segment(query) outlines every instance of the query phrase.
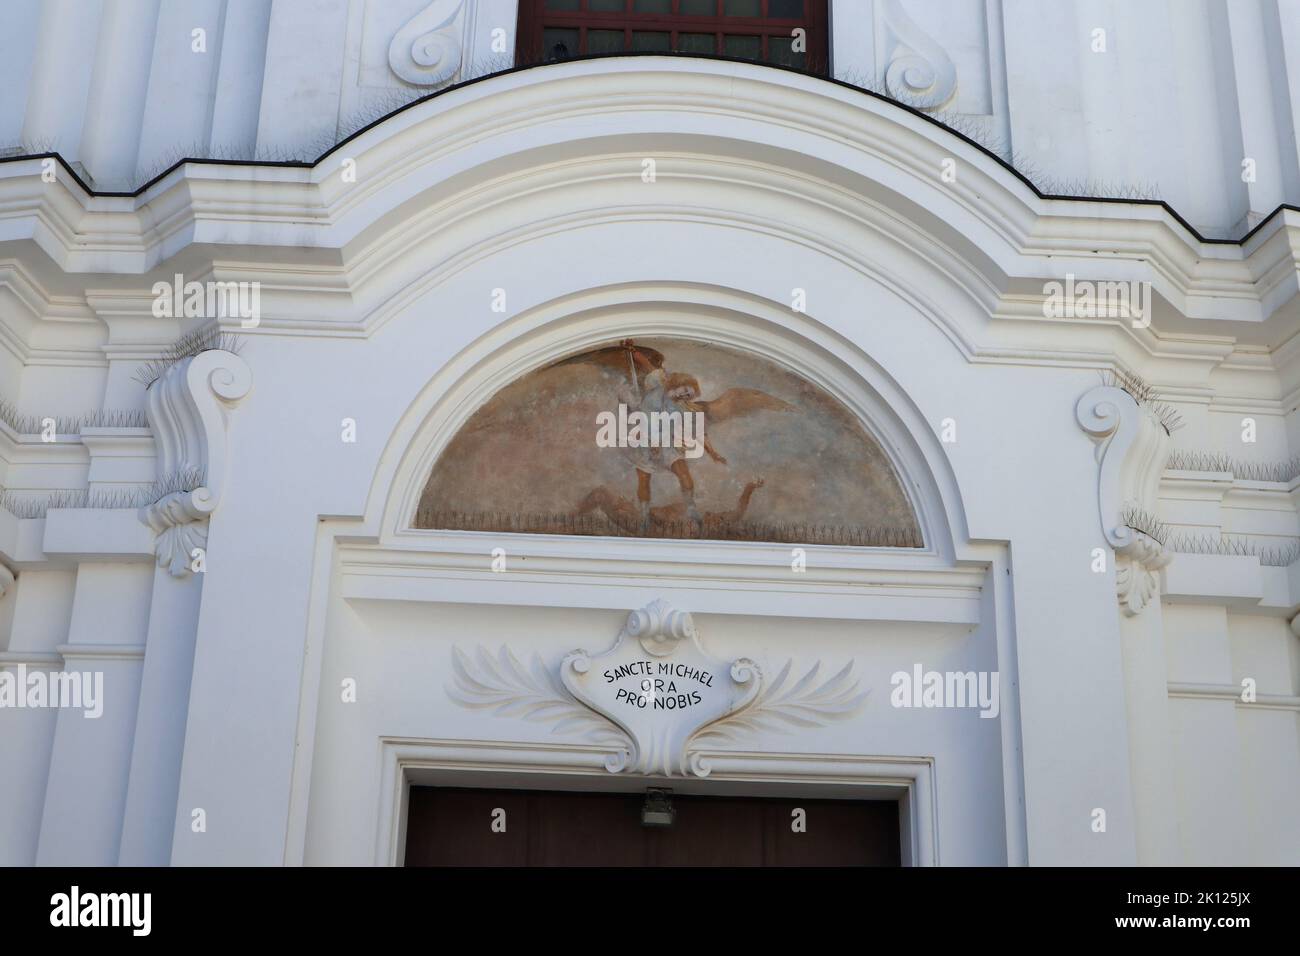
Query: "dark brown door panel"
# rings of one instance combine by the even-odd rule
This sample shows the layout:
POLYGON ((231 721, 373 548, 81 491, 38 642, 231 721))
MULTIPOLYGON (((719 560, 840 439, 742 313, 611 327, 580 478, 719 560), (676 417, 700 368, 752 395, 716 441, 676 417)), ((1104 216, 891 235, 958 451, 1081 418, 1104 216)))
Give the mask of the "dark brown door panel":
POLYGON ((410 794, 406 859, 409 866, 893 866, 900 864, 899 804, 888 801, 870 801, 674 796, 675 819, 671 828, 644 827, 641 822, 642 793, 594 793, 413 787, 410 794), (804 831, 792 829, 795 809, 803 810, 804 831), (504 810, 504 833, 492 828, 504 810))

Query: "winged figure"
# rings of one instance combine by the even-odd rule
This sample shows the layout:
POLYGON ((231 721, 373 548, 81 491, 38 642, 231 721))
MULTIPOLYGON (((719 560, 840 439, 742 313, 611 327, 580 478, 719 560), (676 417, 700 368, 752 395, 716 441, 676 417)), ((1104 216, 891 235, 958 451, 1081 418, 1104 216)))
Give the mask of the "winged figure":
MULTIPOLYGON (((758 389, 733 387, 712 400, 702 399, 699 381, 689 373, 668 371, 664 355, 655 349, 637 345, 629 338, 618 345, 592 351, 564 361, 596 363, 627 375, 627 381, 619 396, 622 403, 648 416, 665 413, 701 416, 694 419, 704 424, 697 438, 710 458, 725 466, 728 460, 713 446, 711 429, 727 421, 762 411, 784 412, 793 409, 790 404, 758 389)), ((695 503, 695 482, 690 470, 691 447, 663 444, 649 447, 621 447, 619 451, 636 473, 640 533, 649 533, 653 516, 651 508, 651 480, 654 473, 670 473, 678 480, 685 516, 696 530, 701 529, 704 521, 695 503)), ((616 523, 621 525, 625 522, 608 515, 616 523)))

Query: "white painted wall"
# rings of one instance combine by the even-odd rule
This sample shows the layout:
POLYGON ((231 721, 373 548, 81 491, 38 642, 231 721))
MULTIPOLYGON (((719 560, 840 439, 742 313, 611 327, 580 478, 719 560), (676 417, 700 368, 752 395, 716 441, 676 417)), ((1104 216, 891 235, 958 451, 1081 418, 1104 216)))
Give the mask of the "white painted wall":
MULTIPOLYGON (((942 5, 908 0, 831 0, 834 74, 845 80, 912 102, 995 150, 1048 193, 1162 197, 1206 236, 1239 236, 1283 202, 1300 203, 1296 77, 1300 72, 1300 28, 1285 0, 1255 2, 1072 0, 1045 5, 1023 0, 950 0, 942 5), (949 70, 956 80, 941 100, 918 78, 949 70), (891 69, 904 63, 917 72, 910 84, 891 69), (1243 182, 1242 162, 1254 160, 1254 181, 1243 182)), ((437 32, 460 43, 458 80, 512 65, 517 5, 511 0, 405 0, 384 4, 352 0, 216 0, 159 7, 157 0, 98 0, 94 3, 6 3, 0 21, 14 55, 3 57, 7 102, 0 112, 0 148, 31 151, 54 148, 81 165, 98 188, 131 188, 183 155, 308 160, 368 121, 440 85, 404 81, 390 66, 389 40, 419 17, 451 21, 437 32), (495 30, 504 31, 508 53, 492 49, 495 30), (194 30, 205 31, 197 53, 194 30)))
MULTIPOLYGON (((66 177, 43 183, 39 163, 0 165, 0 396, 35 418, 144 410, 149 393, 130 374, 178 338, 183 324, 151 315, 153 281, 216 274, 262 282, 263 324, 241 335, 252 391, 222 394, 223 378, 198 380, 167 416, 42 439, 0 423, 0 486, 23 497, 143 486, 176 458, 175 442, 199 442, 216 499, 202 576, 156 567, 161 543, 129 507, 56 507, 31 518, 10 498, 0 509, 0 623, 0 665, 103 670, 111 688, 105 716, 0 708, 0 860, 6 863, 373 863, 383 842, 382 738, 578 746, 542 728, 467 711, 446 699, 451 647, 512 642, 522 656, 611 643, 626 612, 664 593, 693 615, 717 651, 831 666, 852 658, 871 698, 852 722, 751 741, 753 750, 932 762, 937 862, 948 864, 1296 863, 1299 859, 1300 648, 1289 623, 1300 604, 1300 565, 1265 567, 1248 555, 1177 555, 1159 581, 1164 600, 1129 618, 1116 600, 1116 555, 1104 544, 1096 447, 1076 422, 1075 404, 1105 368, 1127 367, 1153 381, 1188 420, 1173 444, 1267 464, 1295 455, 1295 217, 1285 213, 1244 246, 1199 243, 1159 208, 1041 201, 986 156, 904 110, 824 82, 744 65, 648 59, 563 65, 495 78, 408 111, 355 141, 356 183, 336 155, 312 170, 190 167, 136 199, 86 196, 66 177), (548 569, 528 579, 490 573, 491 537, 410 535, 410 502, 455 422, 518 373, 568 349, 666 327, 772 353, 817 381, 860 396, 862 418, 888 434, 922 505, 934 551, 922 558, 827 548, 809 579, 789 580, 787 548, 531 538, 507 543, 548 569), (999 670, 1005 683, 999 719, 889 707, 889 674, 912 665, 999 670), (1095 280, 1141 278, 1154 288, 1153 327, 1043 317, 1044 282, 1067 271, 1095 280), (359 703, 338 701, 342 676, 359 677, 359 703), (788 308, 793 287, 808 291, 806 315, 788 308), (341 419, 356 419, 357 443, 339 441, 341 419), (639 176, 647 154, 660 164, 653 186, 639 176), (494 288, 508 290, 507 313, 490 310, 494 288), (935 175, 945 157, 957 161, 953 184, 935 175), (1239 700, 1242 679, 1256 679, 1258 698, 1239 700), (1256 419, 1256 442, 1242 442, 1244 417, 1256 419), (959 440, 938 440, 951 417, 959 440)), ((1166 15, 1161 4, 1054 7, 1052 29, 1013 3, 990 3, 945 20, 903 4, 955 63, 955 107, 1021 148, 1047 136, 1039 166, 1054 178, 1134 181, 1159 171, 1162 191, 1195 224, 1227 230, 1288 191, 1296 175, 1288 82, 1268 82, 1273 109, 1246 117, 1217 78, 1231 73, 1242 88, 1290 75, 1286 30, 1207 1, 1204 20, 1166 15), (1239 181, 1236 141, 1256 143, 1278 172, 1272 184, 1239 181), (1165 87, 1129 40, 1165 29, 1155 48, 1182 82, 1165 87), (1091 61, 1083 26, 1110 23, 1109 61, 1091 61), (1109 105, 1150 86, 1128 113, 1109 105)), ((210 21, 207 61, 175 48, 185 23, 160 15, 147 84, 106 53, 77 61, 136 99, 122 128, 76 111, 97 89, 38 54, 31 69, 59 82, 0 90, 0 130, 70 130, 69 160, 143 168, 178 135, 283 150, 329 134, 404 86, 374 31, 405 25, 362 4, 231 3, 194 8, 210 21), (260 83, 238 65, 257 61, 266 38, 260 83)), ((1162 470, 1148 506, 1179 529, 1289 543, 1300 536, 1296 483, 1162 470)), ((856 51, 883 78, 907 28, 889 4, 836 6, 836 70, 856 51)), ((11 4, 1 34, 60 30, 60 5, 11 4)), ((499 2, 456 22, 477 42, 513 5, 499 2)), ((127 6, 94 4, 110 26, 127 6)))

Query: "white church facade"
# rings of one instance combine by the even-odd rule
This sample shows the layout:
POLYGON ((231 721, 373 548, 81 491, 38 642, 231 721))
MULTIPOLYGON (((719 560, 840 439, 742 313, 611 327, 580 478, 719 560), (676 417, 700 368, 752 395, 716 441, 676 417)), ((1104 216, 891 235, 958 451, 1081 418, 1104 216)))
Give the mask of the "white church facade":
POLYGON ((837 863, 925 866, 1300 864, 1300 14, 1284 0, 1125 3, 1113 0, 245 0, 9 0, 0 14, 0 862, 8 866, 837 863))

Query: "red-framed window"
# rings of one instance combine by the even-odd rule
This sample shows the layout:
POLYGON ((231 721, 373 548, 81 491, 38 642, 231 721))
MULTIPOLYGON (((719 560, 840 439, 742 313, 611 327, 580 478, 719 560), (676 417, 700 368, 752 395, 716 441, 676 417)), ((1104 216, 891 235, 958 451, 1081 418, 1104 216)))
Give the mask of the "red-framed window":
POLYGON ((827 0, 520 0, 517 56, 521 65, 587 55, 632 52, 676 52, 721 55, 787 66, 822 74, 828 71, 828 33, 827 0))

